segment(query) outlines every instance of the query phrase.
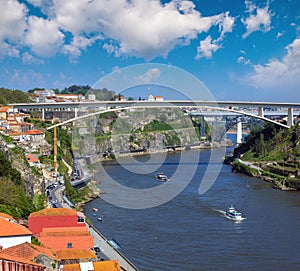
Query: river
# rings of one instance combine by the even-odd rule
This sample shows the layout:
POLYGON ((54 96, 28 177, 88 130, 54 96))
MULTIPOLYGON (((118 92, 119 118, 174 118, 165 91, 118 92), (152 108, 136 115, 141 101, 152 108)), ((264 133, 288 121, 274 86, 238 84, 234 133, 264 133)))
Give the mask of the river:
MULTIPOLYGON (((204 195, 198 193, 200 180, 210 160, 210 150, 196 150, 189 153, 199 152, 200 158, 196 173, 186 188, 177 196, 168 202, 157 207, 146 209, 129 209, 117 207, 99 198, 87 204, 85 210, 86 215, 91 219, 95 227, 108 238, 114 238, 121 246, 121 251, 142 271, 178 271, 223 270, 300 270, 300 192, 286 192, 274 189, 271 185, 258 179, 232 173, 230 165, 222 165, 221 170, 214 184, 204 195), (232 204, 247 218, 239 223, 224 218, 223 211, 232 204), (103 216, 103 221, 99 222, 93 215, 93 208, 97 208, 103 216)), ((132 174, 116 163, 104 165, 106 172, 120 183, 140 189, 159 184, 154 175, 148 174, 132 174)), ((170 177, 178 166, 181 153, 168 154, 160 169, 170 177)), ((102 171, 97 174, 97 178, 101 181, 100 185, 108 181, 102 171)), ((122 164, 126 164, 128 158, 123 158, 122 164)), ((226 152, 232 152, 232 148, 227 148, 226 152)), ((122 192, 118 197, 123 197, 122 192)))

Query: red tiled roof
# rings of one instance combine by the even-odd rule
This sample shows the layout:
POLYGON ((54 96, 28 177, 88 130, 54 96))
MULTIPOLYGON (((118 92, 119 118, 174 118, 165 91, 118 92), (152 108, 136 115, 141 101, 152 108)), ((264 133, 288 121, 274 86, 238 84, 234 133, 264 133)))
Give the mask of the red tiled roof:
MULTIPOLYGON (((117 260, 108 260, 106 261, 101 261, 93 262, 94 271, 121 271, 121 268, 117 260)), ((65 264, 63 267, 62 271, 81 271, 80 264, 65 264)))
POLYGON ((65 227, 47 228, 43 228, 41 233, 40 234, 41 237, 60 236, 89 236, 90 234, 87 228, 85 226, 83 227, 65 227))
POLYGON ((26 155, 26 160, 27 158, 28 162, 34 163, 38 163, 39 161, 39 160, 38 156, 34 156, 34 155, 30 153, 31 154, 26 155))
POLYGON ((26 134, 33 135, 37 135, 44 134, 42 131, 35 129, 30 130, 26 131, 26 134))
POLYGON ((77 211, 72 209, 66 208, 46 208, 44 209, 30 214, 29 217, 49 216, 65 216, 63 215, 69 216, 76 215, 77 217, 77 211))
POLYGON ((64 250, 61 250, 56 252, 57 257, 58 257, 62 260, 82 259, 95 259, 96 257, 95 252, 90 250, 82 249, 68 249, 64 250))
POLYGON ((25 242, 25 243, 20 244, 15 246, 4 249, 2 252, 8 255, 26 259, 32 260, 41 254, 48 256, 50 258, 57 260, 59 259, 54 254, 50 249, 25 242))
POLYGON ((7 221, 6 219, 0 218, 0 236, 18 236, 33 235, 31 231, 30 231, 26 228, 20 225, 13 222, 7 221))
POLYGON ((31 265, 39 267, 44 267, 43 265, 39 264, 36 263, 23 258, 21 258, 14 256, 9 255, 4 253, 0 253, 0 259, 8 260, 10 261, 22 263, 31 265))
POLYGON ((13 217, 5 213, 0 212, 0 218, 2 218, 11 220, 15 219, 13 217))

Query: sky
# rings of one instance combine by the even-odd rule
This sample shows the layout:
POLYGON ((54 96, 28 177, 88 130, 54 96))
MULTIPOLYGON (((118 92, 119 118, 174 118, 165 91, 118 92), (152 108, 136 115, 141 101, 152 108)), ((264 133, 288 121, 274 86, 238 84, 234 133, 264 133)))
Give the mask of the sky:
MULTIPOLYGON (((98 80, 111 74, 135 65, 159 64, 177 67, 197 78, 204 84, 216 100, 294 102, 299 102, 300 72, 300 0, 272 0, 266 1, 252 0, 195 0, 191 1, 173 0, 169 1, 147 0, 0 0, 0 87, 27 91, 33 88, 57 88, 61 90, 72 85, 85 85, 94 86, 98 80)), ((146 78, 152 77, 148 83, 153 82, 153 76, 160 77, 159 67, 149 66, 149 70, 143 70, 146 78)), ((140 90, 139 96, 147 96, 147 90, 140 90)), ((152 91, 159 92, 158 88, 152 91)), ((164 93, 152 93, 158 95, 164 93)))

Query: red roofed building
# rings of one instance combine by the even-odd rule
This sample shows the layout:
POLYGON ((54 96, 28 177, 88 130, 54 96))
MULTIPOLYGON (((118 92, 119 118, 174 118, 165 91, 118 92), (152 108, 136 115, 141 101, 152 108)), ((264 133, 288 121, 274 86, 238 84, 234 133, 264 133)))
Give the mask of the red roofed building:
POLYGON ((87 262, 86 263, 70 264, 63 265, 61 271, 80 271, 84 270, 103 271, 121 271, 121 268, 117 260, 108 260, 107 261, 87 262))
POLYGON ((90 233, 85 225, 82 227, 69 227, 61 228, 63 227, 57 228, 44 228, 40 234, 38 238, 41 243, 49 247, 55 251, 71 249, 81 249, 88 250, 94 246, 94 240, 90 233))
POLYGON ((4 218, 0 218, 0 245, 3 249, 20 244, 27 242, 31 242, 32 232, 23 226, 20 225, 14 222, 8 220, 4 218))
POLYGON ((29 260, 33 262, 37 262, 44 265, 45 266, 52 269, 53 263, 54 265, 56 261, 60 261, 60 258, 56 257, 53 252, 49 249, 42 246, 38 246, 27 242, 22 244, 18 245, 2 250, 1 253, 15 257, 24 259, 29 260))
POLYGON ((14 256, 8 255, 4 253, 0 253, 0 270, 7 271, 42 271, 46 268, 44 266, 33 262, 26 259, 21 258, 14 256))
POLYGON ((40 211, 33 213, 31 213, 28 219, 28 224, 29 228, 38 238, 39 242, 55 251, 73 249, 81 249, 88 250, 94 246, 94 239, 90 234, 86 226, 84 214, 72 209, 64 208, 47 208, 40 211))
POLYGON ((70 227, 85 227, 85 218, 83 214, 79 213, 75 210, 66 208, 47 208, 30 214, 28 220, 28 224, 29 230, 33 232, 34 235, 39 236, 43 229, 50 228, 54 228, 63 227, 61 228, 70 227))

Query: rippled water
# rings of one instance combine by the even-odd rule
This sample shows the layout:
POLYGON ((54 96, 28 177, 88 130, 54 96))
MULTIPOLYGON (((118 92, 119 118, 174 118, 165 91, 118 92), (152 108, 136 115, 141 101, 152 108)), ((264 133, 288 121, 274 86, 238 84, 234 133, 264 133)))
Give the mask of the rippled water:
MULTIPOLYGON (((114 238, 121 246, 121 251, 142 271, 197 270, 300 270, 300 192, 285 192, 273 189, 271 185, 260 180, 242 175, 232 173, 230 166, 224 165, 216 181, 207 193, 199 195, 198 190, 201 179, 208 164, 211 150, 201 150, 200 160, 197 166, 197 171, 194 177, 184 191, 167 203, 154 208, 139 210, 124 209, 110 204, 101 199, 97 199, 86 205, 85 213, 93 222, 96 227, 108 238, 114 238), (236 223, 225 218, 223 212, 231 203, 247 218, 240 223, 236 223), (98 222, 92 210, 95 206, 104 216, 103 222, 98 222)), ((110 164, 104 167, 107 173, 124 185, 136 188, 147 188, 152 186, 159 185, 153 174, 132 174, 117 164, 110 164)), ((168 155, 160 170, 171 176, 178 165, 180 153, 168 155)), ((106 182, 103 172, 97 175, 102 184, 106 182)), ((126 164, 126 158, 121 162, 126 164)))

